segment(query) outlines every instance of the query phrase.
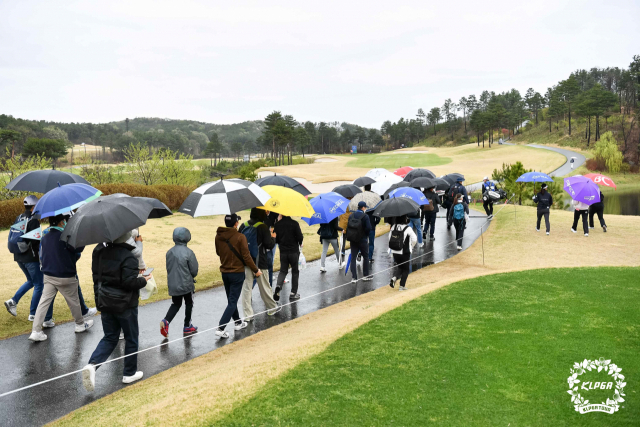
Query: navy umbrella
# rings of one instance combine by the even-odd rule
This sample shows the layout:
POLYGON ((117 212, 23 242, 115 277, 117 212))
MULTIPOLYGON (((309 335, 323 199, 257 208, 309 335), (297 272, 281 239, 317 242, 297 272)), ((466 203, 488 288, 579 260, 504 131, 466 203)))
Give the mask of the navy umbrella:
POLYGON ((24 191, 40 193, 45 193, 59 186, 75 183, 90 185, 85 179, 78 175, 57 170, 37 170, 33 171, 24 172, 7 184, 6 189, 13 191, 24 191))
POLYGON ((331 191, 337 193, 348 199, 350 199, 356 195, 357 194, 362 193, 362 190, 355 185, 351 184, 347 184, 345 185, 341 185, 336 187, 331 191))
POLYGON ((86 184, 76 183, 57 187, 47 193, 40 198, 34 208, 34 214, 36 218, 41 219, 51 217, 69 212, 99 197, 102 193, 97 189, 86 184))
POLYGON ((297 192, 304 196, 311 194, 311 192, 302 184, 296 180, 287 176, 277 175, 265 177, 259 179, 255 181, 255 184, 261 187, 268 185, 272 185, 279 186, 292 189, 297 192))

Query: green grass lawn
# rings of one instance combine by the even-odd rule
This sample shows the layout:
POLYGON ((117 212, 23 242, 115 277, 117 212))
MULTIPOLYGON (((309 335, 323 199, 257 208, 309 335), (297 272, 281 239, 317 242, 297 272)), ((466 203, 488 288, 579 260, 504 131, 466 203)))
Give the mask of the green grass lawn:
POLYGON ((358 154, 354 160, 348 162, 345 166, 368 168, 384 168, 392 171, 404 166, 421 167, 436 166, 451 163, 453 159, 446 157, 441 157, 435 154, 421 154, 411 153, 409 154, 377 155, 375 154, 358 154))
MULTIPOLYGON (((581 268, 577 269, 548 269, 488 276, 456 283, 412 301, 374 320, 339 339, 326 350, 270 383, 248 400, 214 422, 218 425, 428 425, 532 425, 551 426, 574 425, 637 425, 640 418, 639 380, 640 376, 640 328, 638 268, 581 268), (567 378, 574 363, 601 358, 610 359, 621 368, 626 378, 625 399, 619 411, 611 415, 597 412, 581 414, 575 411, 568 390, 567 378)), ((600 403, 610 392, 591 391, 581 393, 593 403, 600 403)), ((595 382, 606 374, 591 374, 595 382)))

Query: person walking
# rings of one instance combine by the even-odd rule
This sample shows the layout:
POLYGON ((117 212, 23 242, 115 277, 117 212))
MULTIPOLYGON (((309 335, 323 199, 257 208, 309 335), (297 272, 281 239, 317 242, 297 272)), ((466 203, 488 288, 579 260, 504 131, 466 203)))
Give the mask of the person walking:
POLYGON ((184 299, 185 307, 185 315, 183 327, 183 335, 189 335, 197 332, 197 327, 193 326, 191 321, 196 278, 199 266, 194 252, 186 246, 191 239, 191 233, 186 227, 176 227, 173 232, 173 240, 175 244, 166 254, 166 261, 168 292, 172 299, 172 303, 167 312, 164 318, 160 323, 160 333, 167 338, 169 331, 169 325, 179 311, 184 299))
POLYGON ((397 218, 396 223, 391 227, 389 235, 389 248, 399 273, 394 274, 390 281, 389 286, 393 289, 400 279, 399 291, 406 291, 406 282, 411 270, 411 254, 417 243, 417 238, 411 226, 407 225, 408 219, 405 215, 397 218))
POLYGON ((421 222, 421 208, 414 212, 407 215, 410 227, 412 227, 418 239, 418 243, 417 247, 419 248, 424 245, 423 240, 423 236, 421 222))
POLYGON ((268 279, 268 272, 269 262, 267 251, 272 250, 275 245, 275 235, 264 222, 267 216, 264 210, 252 208, 250 214, 250 220, 245 222, 240 226, 239 230, 246 238, 250 254, 255 264, 262 273, 259 277, 254 277, 253 271, 245 265, 245 277, 240 298, 242 304, 244 317, 246 321, 252 321, 254 314, 252 306, 252 294, 254 283, 258 284, 259 292, 267 310, 267 315, 275 315, 279 310, 278 305, 273 298, 271 289, 268 279))
POLYGON ((457 250, 462 250, 462 242, 464 234, 466 223, 466 217, 469 213, 468 205, 464 200, 464 196, 462 193, 458 193, 454 198, 454 202, 452 207, 449 211, 450 218, 448 219, 454 227, 456 232, 457 250))
POLYGON ((83 384, 87 391, 93 391, 95 387, 95 377, 98 366, 106 361, 115 349, 119 341, 120 330, 124 331, 125 347, 124 352, 125 356, 122 382, 126 384, 140 380, 143 376, 143 372, 137 370, 137 353, 139 346, 139 329, 138 318, 139 290, 144 288, 151 275, 139 276, 138 260, 132 252, 136 248, 126 243, 131 237, 131 230, 113 241, 96 245, 92 254, 92 272, 96 305, 100 312, 104 335, 91 356, 88 363, 82 370, 83 384))
POLYGON ((42 331, 44 320, 56 294, 60 292, 64 297, 76 323, 75 329, 76 333, 84 332, 93 326, 93 319, 84 319, 82 312, 78 295, 78 282, 76 264, 79 255, 85 247, 73 248, 59 238, 66 225, 66 216, 61 214, 49 218, 50 224, 49 232, 41 239, 40 258, 41 269, 44 279, 43 291, 36 312, 29 341, 43 341, 48 338, 42 331))
MULTIPOLYGON (((273 268, 275 253, 277 246, 276 244, 272 249, 268 249, 267 252, 268 264, 269 282, 270 288, 273 288, 273 268)), ((279 220, 281 216, 277 213, 268 211, 265 211, 266 215, 265 223, 268 227, 271 233, 273 232, 275 225, 279 220)))
POLYGON ((577 232, 577 227, 579 219, 581 218, 583 227, 584 235, 586 237, 588 237, 588 221, 587 219, 589 206, 583 202, 575 200, 572 200, 572 204, 574 208, 574 219, 573 224, 570 230, 575 233, 577 232))
POLYGON ((344 230, 339 225, 339 217, 337 217, 328 223, 321 224, 318 230, 318 233, 320 237, 320 241, 323 246, 322 250, 320 272, 325 274, 326 270, 325 266, 326 256, 330 245, 332 246, 338 263, 340 263, 340 250, 338 242, 339 232, 344 230))
POLYGON ((368 240, 369 244, 368 251, 369 259, 367 260, 371 263, 375 262, 374 261, 373 255, 375 247, 376 230, 376 226, 380 223, 380 218, 373 215, 374 209, 370 209, 365 212, 369 219, 371 225, 371 229, 368 236, 368 240))
POLYGON ((537 216, 536 231, 540 231, 541 219, 544 217, 546 228, 546 234, 549 235, 550 233, 550 208, 553 204, 553 200, 552 196, 548 191, 547 184, 543 183, 541 186, 540 192, 533 197, 533 201, 537 204, 537 216))
MULTIPOLYGON (((347 239, 346 232, 348 224, 348 220, 351 214, 349 209, 347 206, 345 213, 339 216, 339 226, 342 230, 342 237, 341 254, 340 258, 342 262, 339 268, 345 268, 346 264, 346 247, 347 239)), ((348 200, 352 200, 349 197, 348 200)))
POLYGON ((469 204, 468 194, 466 188, 463 184, 464 178, 459 176, 456 181, 447 191, 447 196, 450 201, 449 207, 447 211, 447 216, 448 220, 447 225, 447 230, 451 227, 453 219, 452 210, 456 206, 457 202, 457 195, 462 193, 463 199, 463 203, 469 204))
MULTIPOLYGON (((356 260, 359 253, 362 253, 365 260, 368 260, 368 236, 372 228, 368 215, 365 212, 367 208, 366 202, 360 201, 358 204, 358 210, 349 216, 346 232, 346 239, 350 242, 351 250, 351 263, 350 267, 352 276, 352 283, 357 282, 357 265, 356 260)), ((364 276, 363 280, 368 281, 372 280, 372 276, 369 275, 369 262, 363 262, 363 270, 364 276)))
MULTIPOLYGON (((33 214, 34 208, 38 201, 37 197, 30 195, 24 198, 23 203, 25 211, 15 219, 15 225, 27 223, 23 230, 10 229, 8 240, 8 248, 13 255, 16 262, 26 277, 26 281, 18 289, 12 298, 4 302, 5 307, 10 314, 15 317, 17 316, 17 305, 21 299, 30 289, 34 289, 31 300, 28 319, 33 322, 37 308, 42 295, 44 285, 43 278, 39 261, 39 242, 33 240, 23 239, 21 236, 34 230, 40 227, 40 223, 33 214)), ((52 318, 53 310, 53 303, 52 301, 45 316, 43 326, 52 328, 55 324, 52 318)))
POLYGON ((260 277, 262 273, 255 264, 249 251, 246 237, 237 230, 241 217, 233 213, 225 216, 225 227, 218 227, 215 239, 216 254, 220 257, 220 269, 227 298, 227 305, 220 319, 218 328, 215 333, 219 338, 228 338, 229 334, 224 330, 232 318, 234 322, 234 329, 238 331, 246 328, 248 323, 240 319, 237 307, 245 278, 245 266, 248 266, 255 276, 260 277))
POLYGON ((603 214, 604 210, 604 196, 602 192, 600 192, 600 202, 590 205, 588 209, 589 224, 589 228, 592 229, 594 228, 594 215, 597 215, 600 224, 604 232, 607 232, 607 227, 604 218, 603 214))
POLYGON ((274 301, 280 301, 280 293, 283 286, 290 267, 292 272, 291 283, 290 301, 294 301, 300 299, 298 292, 298 287, 299 273, 298 262, 300 254, 300 249, 303 244, 303 235, 299 223, 288 216, 282 215, 282 219, 278 222, 274 228, 276 243, 278 244, 280 253, 280 269, 276 286, 273 296, 274 301))
POLYGON ((423 234, 423 239, 426 239, 428 233, 430 241, 435 241, 434 232, 435 234, 435 227, 437 216, 441 202, 440 198, 436 192, 434 187, 425 190, 424 195, 429 200, 429 204, 423 206, 424 223, 423 234), (431 209, 429 210, 428 206, 431 206, 431 209))
POLYGON ((482 189, 483 207, 489 220, 493 218, 493 201, 487 192, 491 191, 495 191, 495 184, 489 180, 489 179, 486 175, 483 179, 482 189))

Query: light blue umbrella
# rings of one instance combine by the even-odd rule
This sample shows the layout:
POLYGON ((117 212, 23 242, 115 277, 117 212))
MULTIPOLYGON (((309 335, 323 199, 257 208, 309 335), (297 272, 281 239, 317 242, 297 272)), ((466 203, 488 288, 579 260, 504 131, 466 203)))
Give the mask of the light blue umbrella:
POLYGON ((308 225, 327 223, 334 219, 340 215, 345 213, 349 202, 346 198, 339 194, 334 192, 329 192, 318 195, 309 201, 315 212, 311 218, 301 217, 308 225))
POLYGON ((408 187, 401 187, 389 193, 389 199, 394 198, 409 198, 415 202, 419 205, 426 205, 430 203, 423 193, 416 189, 408 187))
POLYGON ((527 172, 519 177, 515 182, 535 182, 533 183, 542 182, 553 182, 553 178, 546 174, 541 172, 527 172))
POLYGON ((40 198, 34 209, 34 215, 40 219, 50 217, 69 212, 99 197, 103 192, 87 184, 74 183, 58 187, 51 190, 40 198))

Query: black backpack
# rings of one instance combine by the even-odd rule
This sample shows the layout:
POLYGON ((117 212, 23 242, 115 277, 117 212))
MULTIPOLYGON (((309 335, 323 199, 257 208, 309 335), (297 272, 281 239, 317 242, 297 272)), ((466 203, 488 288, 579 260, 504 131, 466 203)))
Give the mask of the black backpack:
POLYGON ((347 240, 351 242, 358 242, 363 239, 364 235, 362 221, 364 217, 364 213, 360 216, 356 216, 357 212, 349 216, 346 235, 347 240))
POLYGON ((455 183, 452 187, 451 185, 449 192, 448 197, 450 201, 453 201, 455 197, 456 194, 461 193, 460 188, 461 190, 462 185, 457 183, 455 183))
POLYGON ((318 235, 319 235, 321 239, 331 239, 333 235, 333 230, 330 224, 328 223, 324 223, 322 224, 321 224, 318 231, 318 235))
POLYGON ((404 243, 405 239, 403 234, 408 226, 407 224, 404 228, 400 229, 399 226, 394 226, 391 232, 388 246, 391 250, 398 251, 402 251, 404 248, 404 243))

